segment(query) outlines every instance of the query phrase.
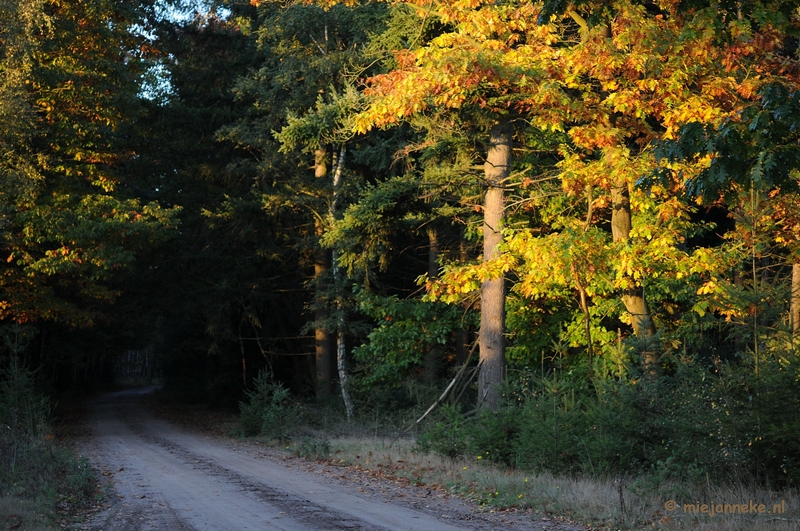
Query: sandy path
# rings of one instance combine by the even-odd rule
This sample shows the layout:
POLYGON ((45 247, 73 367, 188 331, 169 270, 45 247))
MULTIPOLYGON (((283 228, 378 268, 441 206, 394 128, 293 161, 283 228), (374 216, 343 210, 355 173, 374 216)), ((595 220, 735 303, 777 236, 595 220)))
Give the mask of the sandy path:
POLYGON ((523 518, 510 519, 478 514, 473 506, 456 499, 437 499, 420 506, 420 496, 412 493, 402 499, 386 496, 386 491, 356 489, 352 483, 305 470, 279 453, 183 430, 153 416, 136 398, 142 391, 126 391, 105 396, 90 405, 90 434, 83 448, 96 468, 113 481, 114 491, 108 507, 88 522, 75 528, 99 531, 200 530, 283 530, 287 531, 332 530, 418 531, 493 530, 573 530, 577 528, 556 522, 537 522, 523 518))

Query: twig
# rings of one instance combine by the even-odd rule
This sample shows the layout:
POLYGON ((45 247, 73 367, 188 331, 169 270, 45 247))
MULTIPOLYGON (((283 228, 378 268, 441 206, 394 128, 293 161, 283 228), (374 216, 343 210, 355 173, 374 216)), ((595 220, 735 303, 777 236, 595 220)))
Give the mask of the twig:
POLYGON ((467 379, 462 388, 455 401, 457 403, 459 402, 464 393, 467 389, 475 377, 478 373, 482 364, 481 360, 473 370, 470 375, 467 379))
POLYGON ((408 431, 423 420, 444 400, 450 391, 461 377, 466 369, 477 344, 477 341, 471 349, 467 359, 464 364, 450 383, 441 395, 428 409, 423 415, 404 431, 408 431))

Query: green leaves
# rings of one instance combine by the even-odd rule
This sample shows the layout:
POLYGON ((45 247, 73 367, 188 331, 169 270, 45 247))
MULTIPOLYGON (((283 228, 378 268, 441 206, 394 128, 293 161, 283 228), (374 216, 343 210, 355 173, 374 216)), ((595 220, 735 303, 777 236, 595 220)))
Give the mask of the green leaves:
POLYGON ((359 200, 346 209, 341 220, 335 221, 330 229, 326 232, 321 241, 322 245, 337 249, 339 264, 347 269, 349 275, 369 275, 369 270, 375 265, 382 271, 387 268, 392 255, 393 239, 416 224, 413 213, 421 205, 415 205, 417 199, 418 185, 413 179, 406 177, 397 177, 374 185, 370 185, 361 190, 359 200))
POLYGON ((758 189, 765 190, 779 187, 788 190, 797 190, 797 181, 791 173, 800 167, 800 90, 791 90, 783 83, 778 81, 764 85, 758 92, 756 101, 744 107, 738 116, 725 120, 719 127, 693 122, 683 126, 676 140, 663 140, 657 147, 656 156, 667 163, 688 162, 704 159, 708 161, 704 168, 685 182, 686 193, 691 197, 704 196, 711 200, 717 196, 731 193, 736 186, 754 186, 758 189))
POLYGON ((413 299, 401 300, 394 296, 384 297, 362 294, 359 306, 361 311, 377 322, 376 326, 369 334, 365 343, 354 350, 354 357, 362 363, 363 382, 367 385, 398 385, 416 368, 420 366, 424 355, 434 345, 445 345, 451 333, 460 327, 465 316, 459 307, 413 299))
POLYGON ((353 87, 348 85, 340 95, 332 85, 328 90, 329 97, 319 95, 314 108, 306 111, 301 115, 292 109, 287 110, 286 125, 279 131, 273 131, 273 135, 281 144, 280 153, 290 153, 295 150, 311 153, 322 146, 343 144, 352 137, 351 126, 347 125, 353 115, 361 109, 363 105, 361 96, 353 87))
POLYGON ((40 273, 46 275, 83 272, 91 280, 100 280, 106 277, 110 272, 130 265, 136 252, 169 238, 169 229, 175 227, 175 216, 180 208, 163 209, 157 204, 142 205, 136 200, 119 200, 110 196, 86 195, 81 197, 67 196, 56 197, 52 203, 40 205, 32 210, 21 212, 19 216, 23 236, 18 263, 24 266, 28 274, 40 273), (36 253, 26 252, 28 246, 38 248, 36 253))
POLYGON ((9 0, 0 3, 0 71, 4 72, 0 85, 0 257, 0 319, 21 321, 56 320, 71 326, 88 326, 94 323, 100 307, 114 301, 120 290, 111 287, 117 273, 132 265, 135 255, 169 238, 179 208, 163 209, 157 204, 126 197, 117 187, 126 180, 123 165, 134 157, 127 131, 138 110, 138 85, 144 37, 132 27, 147 25, 148 3, 130 2, 124 6, 105 2, 20 2, 9 0))

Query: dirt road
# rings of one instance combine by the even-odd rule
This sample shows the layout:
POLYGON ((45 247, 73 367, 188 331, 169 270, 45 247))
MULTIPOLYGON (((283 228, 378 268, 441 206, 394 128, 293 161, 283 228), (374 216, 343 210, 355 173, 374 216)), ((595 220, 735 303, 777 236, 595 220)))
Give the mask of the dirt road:
POLYGON ((422 488, 406 487, 401 494, 398 487, 383 488, 354 477, 335 476, 314 465, 303 466, 303 460, 291 459, 276 451, 230 439, 217 438, 179 428, 152 415, 138 399, 143 391, 127 391, 104 396, 90 405, 90 432, 84 440, 83 450, 97 469, 110 480, 114 491, 104 509, 73 529, 99 531, 199 530, 260 530, 317 531, 327 530, 414 531, 496 530, 523 531, 531 530, 578 531, 582 528, 555 521, 543 521, 519 514, 481 513, 475 505, 422 488))

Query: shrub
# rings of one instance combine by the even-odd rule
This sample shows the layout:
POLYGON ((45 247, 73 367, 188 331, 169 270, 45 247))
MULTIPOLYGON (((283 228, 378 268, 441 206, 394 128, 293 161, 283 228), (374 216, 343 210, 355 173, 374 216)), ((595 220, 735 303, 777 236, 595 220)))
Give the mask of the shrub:
MULTIPOLYGON (((57 504, 67 507, 84 506, 94 497, 98 478, 86 459, 76 457, 71 449, 57 446, 51 435, 48 422, 51 411, 50 401, 34 388, 34 372, 20 365, 16 356, 12 355, 9 366, 1 375, 0 384, 0 497, 12 500, 27 500, 22 505, 29 503, 32 509, 22 514, 20 525, 28 525, 34 514, 39 513, 48 519, 54 515, 57 504)), ((0 513, 0 521, 12 515, 0 513)))
POLYGON ((298 410, 290 401, 289 391, 279 382, 273 382, 266 373, 261 371, 254 381, 254 389, 245 392, 248 402, 240 402, 240 420, 244 434, 248 436, 262 435, 269 437, 282 437, 296 425, 298 420, 298 410))
POLYGON ((13 355, 10 360, 9 367, 2 372, 0 382, 0 434, 0 477, 13 477, 19 473, 18 466, 30 452, 38 452, 40 446, 44 446, 46 433, 48 430, 47 421, 51 411, 49 400, 37 393, 34 387, 34 372, 20 365, 17 356, 13 355))
POLYGON ((331 455, 330 441, 326 438, 311 437, 305 436, 296 447, 294 452, 296 456, 312 459, 327 459, 331 455))
POLYGON ((431 451, 452 458, 465 455, 469 446, 468 435, 466 428, 467 423, 463 418, 458 407, 447 404, 442 406, 440 414, 441 420, 437 422, 429 429, 420 435, 417 441, 418 448, 422 451, 431 451))
POLYGON ((796 487, 800 482, 800 417, 795 413, 800 407, 800 361, 794 354, 775 352, 763 355, 757 370, 747 359, 724 363, 694 359, 669 359, 669 370, 659 375, 632 374, 628 378, 597 380, 593 389, 574 375, 561 378, 526 376, 525 385, 511 385, 510 400, 498 411, 484 411, 466 420, 454 406, 444 408, 439 420, 419 437, 419 447, 450 457, 477 456, 511 466, 559 474, 578 472, 603 477, 639 477, 638 488, 645 490, 668 481, 688 485, 715 482, 755 483, 776 487, 796 487))

